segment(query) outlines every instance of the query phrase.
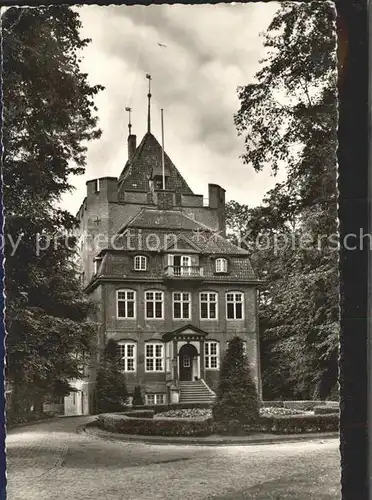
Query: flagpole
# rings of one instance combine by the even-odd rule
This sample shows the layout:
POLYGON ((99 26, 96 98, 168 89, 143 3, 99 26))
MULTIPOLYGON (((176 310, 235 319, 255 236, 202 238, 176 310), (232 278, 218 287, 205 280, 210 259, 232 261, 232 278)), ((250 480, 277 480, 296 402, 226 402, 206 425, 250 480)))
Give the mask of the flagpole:
POLYGON ((163 190, 165 190, 165 171, 164 152, 164 128, 163 113, 163 109, 161 109, 161 124, 162 142, 162 178, 163 190))

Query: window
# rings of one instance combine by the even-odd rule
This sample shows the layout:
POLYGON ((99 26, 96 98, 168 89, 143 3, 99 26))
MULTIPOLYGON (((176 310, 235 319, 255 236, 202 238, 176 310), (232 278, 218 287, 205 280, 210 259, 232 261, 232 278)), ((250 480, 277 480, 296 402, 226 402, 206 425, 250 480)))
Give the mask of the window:
POLYGON ((239 292, 228 292, 226 295, 226 309, 227 319, 243 319, 243 293, 239 292))
POLYGON ((173 292, 173 319, 190 319, 191 313, 191 294, 188 292, 173 292))
POLYGON ((224 258, 217 258, 215 262, 215 269, 216 273, 227 273, 227 260, 224 258))
POLYGON ((165 186, 163 186, 163 176, 161 175, 155 175, 153 178, 154 185, 154 189, 160 190, 162 189, 166 189, 168 186, 168 176, 164 176, 164 180, 165 186))
POLYGON ((191 366, 191 360, 189 356, 188 355, 184 355, 186 356, 183 356, 183 367, 188 368, 191 366))
POLYGON ((200 292, 200 315, 201 319, 217 319, 217 293, 213 292, 200 292))
POLYGON ((191 272, 191 257, 186 255, 168 255, 168 266, 170 266, 173 272, 171 273, 175 276, 190 276, 191 272))
POLYGON ((146 394, 146 405, 160 405, 165 403, 165 395, 163 394, 146 394))
POLYGON ((145 293, 146 319, 163 319, 163 315, 164 293, 161 291, 149 291, 145 293))
POLYGON ((127 372, 136 372, 136 344, 132 342, 131 343, 127 342, 121 342, 118 344, 120 355, 120 364, 122 371, 127 372))
POLYGON ((164 371, 164 348, 163 344, 159 343, 147 343, 145 346, 145 372, 160 372, 164 371))
POLYGON ((218 369, 219 367, 219 346, 218 342, 212 341, 207 341, 209 342, 205 342, 205 368, 208 369, 218 369))
POLYGON ((134 270, 139 271, 146 271, 147 267, 147 257, 145 256, 139 255, 134 257, 134 270))
POLYGON ((95 258, 93 262, 94 266, 93 264, 94 269, 93 272, 95 276, 98 273, 102 260, 103 259, 97 258, 96 259, 95 258))
POLYGON ((117 317, 122 319, 135 318, 135 291, 129 290, 117 290, 117 317))

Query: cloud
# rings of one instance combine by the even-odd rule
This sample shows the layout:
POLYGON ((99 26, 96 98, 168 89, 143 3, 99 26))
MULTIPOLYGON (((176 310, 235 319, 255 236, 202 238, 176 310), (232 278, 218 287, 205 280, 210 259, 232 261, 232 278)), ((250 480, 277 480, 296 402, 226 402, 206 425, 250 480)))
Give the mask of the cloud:
POLYGON ((244 151, 244 142, 237 136, 232 117, 239 107, 236 90, 239 85, 245 85, 253 80, 264 51, 259 33, 266 30, 280 4, 272 3, 200 5, 104 6, 83 6, 79 10, 83 25, 82 34, 92 39, 92 43, 84 51, 83 70, 87 72, 91 83, 105 85, 105 90, 96 97, 102 134, 101 139, 88 145, 87 167, 84 181, 73 181, 77 188, 75 193, 65 196, 63 204, 76 211, 85 195, 81 186, 89 179, 104 176, 119 176, 127 157, 127 115, 124 110, 127 105, 132 107, 133 132, 141 139, 146 130, 147 90, 146 72, 152 73, 152 131, 160 139, 160 108, 164 108, 165 132, 165 145, 167 152, 193 189, 201 194, 206 192, 208 182, 220 183, 226 190, 227 198, 254 205, 259 203, 265 193, 276 181, 266 172, 257 174, 239 158, 244 151), (166 48, 159 47, 158 42, 165 44, 166 48))

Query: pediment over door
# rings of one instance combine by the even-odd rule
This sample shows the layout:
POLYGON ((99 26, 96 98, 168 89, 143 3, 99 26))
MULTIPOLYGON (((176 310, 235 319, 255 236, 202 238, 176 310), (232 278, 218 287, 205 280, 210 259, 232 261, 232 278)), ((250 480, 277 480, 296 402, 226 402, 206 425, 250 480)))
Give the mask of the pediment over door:
POLYGON ((209 333, 204 331, 199 328, 192 325, 186 325, 181 328, 173 331, 172 332, 168 332, 163 335, 163 340, 167 342, 169 341, 176 340, 192 341, 193 340, 203 340, 209 333))

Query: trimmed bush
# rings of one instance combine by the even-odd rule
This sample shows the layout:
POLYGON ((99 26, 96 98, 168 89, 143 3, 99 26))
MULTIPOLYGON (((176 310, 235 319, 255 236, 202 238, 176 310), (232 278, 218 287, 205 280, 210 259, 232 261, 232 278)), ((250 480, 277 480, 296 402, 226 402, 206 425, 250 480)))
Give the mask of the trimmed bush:
POLYGON ((260 422, 261 431, 278 434, 294 434, 318 432, 333 432, 339 430, 339 414, 334 414, 316 415, 308 414, 306 415, 298 415, 261 417, 260 422))
POLYGON ((194 419, 172 418, 157 419, 145 418, 134 418, 127 415, 109 414, 104 414, 97 417, 96 424, 99 428, 118 433, 140 435, 176 436, 206 436, 211 434, 212 430, 212 419, 194 419))
POLYGON ((315 415, 334 414, 339 414, 339 407, 331 405, 325 405, 323 406, 318 406, 314 407, 314 413, 315 415))
POLYGON ((125 415, 134 418, 153 418, 154 414, 154 411, 150 409, 144 410, 139 410, 135 409, 137 410, 130 410, 125 412, 121 412, 120 415, 125 415))
POLYGON ((137 385, 134 389, 133 397, 132 406, 142 406, 144 405, 144 401, 141 390, 141 387, 137 385))
POLYGON ((229 426, 233 429, 237 426, 236 421, 242 425, 256 423, 259 418, 259 409, 258 396, 256 386, 251 376, 247 358, 244 352, 242 339, 236 337, 230 341, 222 363, 216 401, 213 407, 213 417, 216 422, 222 422, 229 426))

